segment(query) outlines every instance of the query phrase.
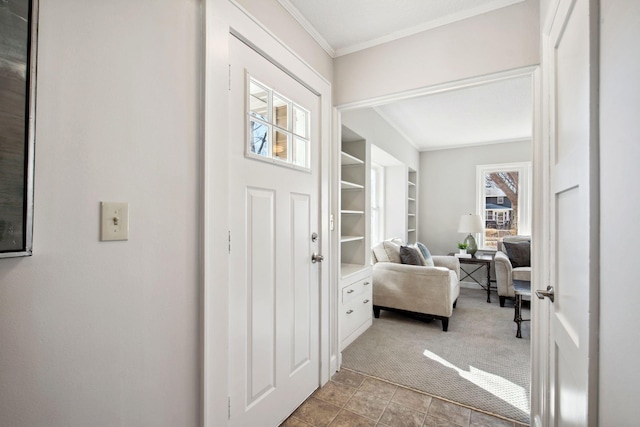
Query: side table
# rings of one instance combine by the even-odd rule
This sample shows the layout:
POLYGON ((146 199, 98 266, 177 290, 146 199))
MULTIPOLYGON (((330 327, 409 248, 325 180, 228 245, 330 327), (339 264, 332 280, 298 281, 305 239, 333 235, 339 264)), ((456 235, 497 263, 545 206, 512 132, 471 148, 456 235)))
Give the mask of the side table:
POLYGON ((523 296, 531 298, 531 285, 530 281, 518 280, 513 280, 515 296, 515 307, 514 322, 517 323, 517 327, 516 338, 522 338, 521 333, 521 323, 525 321, 530 321, 530 319, 522 319, 522 300, 523 296))
MULTIPOLYGON (((465 258, 463 257, 458 257, 460 264, 467 264, 472 265, 476 268, 470 271, 461 270, 461 276, 464 272, 464 277, 461 277, 460 282, 468 277, 487 291, 487 303, 490 303, 491 277, 490 270, 493 259, 493 256, 484 254, 465 258), (471 275, 474 273, 484 267, 486 266, 487 278, 486 286, 471 275)), ((449 253, 449 256, 455 256, 455 253, 449 253)))

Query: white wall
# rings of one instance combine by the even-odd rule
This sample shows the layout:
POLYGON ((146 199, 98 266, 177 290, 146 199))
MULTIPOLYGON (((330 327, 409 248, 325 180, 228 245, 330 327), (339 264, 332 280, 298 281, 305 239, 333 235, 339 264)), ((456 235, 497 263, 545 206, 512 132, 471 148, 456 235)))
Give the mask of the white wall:
POLYGON ((396 130, 387 122, 372 108, 363 108, 361 109, 347 110, 342 112, 341 117, 343 125, 349 128, 365 139, 370 143, 375 145, 412 169, 417 170, 419 165, 419 151, 413 146, 396 130))
POLYGON ((407 218, 407 168, 418 169, 420 156, 419 151, 414 147, 396 130, 387 122, 372 108, 363 108, 359 109, 342 111, 342 124, 397 160, 397 165, 385 167, 385 193, 384 238, 398 237, 406 240, 407 218))
POLYGON ((236 2, 245 9, 271 31, 275 37, 281 40, 298 55, 327 80, 331 82, 333 75, 333 60, 326 52, 280 4, 275 0, 230 0, 236 2))
POLYGON ((27 258, 0 260, 0 426, 47 426, 118 425, 197 426, 200 415, 199 306, 199 173, 200 133, 201 5, 199 0, 117 0, 104 2, 72 0, 40 3, 35 194, 34 256, 27 258), (130 237, 128 242, 98 242, 100 200, 127 201, 130 205, 130 237))
POLYGON ((462 241, 465 236, 457 232, 460 215, 476 212, 476 166, 484 164, 506 163, 526 161, 532 161, 532 145, 528 141, 485 145, 473 147, 421 152, 420 156, 419 193, 419 231, 418 240, 424 242, 433 254, 440 255, 457 250, 457 242, 462 241))
POLYGON ((633 267, 637 261, 638 249, 640 198, 636 185, 640 180, 640 170, 637 165, 640 158, 640 121, 640 84, 637 79, 640 74, 640 58, 637 45, 640 38, 640 2, 620 0, 601 0, 600 140, 601 224, 600 350, 600 400, 599 425, 606 426, 638 425, 637 386, 640 382, 640 366, 636 358, 640 351, 640 344, 634 331, 639 319, 637 307, 640 300, 640 287, 633 275, 633 267))
POLYGON ((538 0, 525 0, 524 2, 407 37, 337 58, 334 62, 334 105, 341 105, 448 82, 539 64, 539 19, 538 0))

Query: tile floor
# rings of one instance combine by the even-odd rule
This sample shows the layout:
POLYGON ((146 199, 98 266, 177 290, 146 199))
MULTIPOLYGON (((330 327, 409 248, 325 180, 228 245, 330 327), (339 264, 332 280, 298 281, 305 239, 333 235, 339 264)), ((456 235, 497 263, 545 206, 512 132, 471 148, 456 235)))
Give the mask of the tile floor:
POLYGON ((500 427, 504 426, 519 427, 524 425, 492 416, 418 392, 345 369, 341 369, 323 388, 319 389, 302 404, 281 426, 286 427, 318 427, 322 426, 341 427, 372 427, 376 426, 399 427, 500 427))

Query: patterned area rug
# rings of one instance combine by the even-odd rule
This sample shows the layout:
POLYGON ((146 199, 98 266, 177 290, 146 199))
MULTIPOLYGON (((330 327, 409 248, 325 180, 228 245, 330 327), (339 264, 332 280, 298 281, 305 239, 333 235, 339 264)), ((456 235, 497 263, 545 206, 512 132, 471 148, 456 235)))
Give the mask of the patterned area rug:
MULTIPOLYGON (((492 294, 492 303, 486 303, 486 292, 479 289, 462 288, 458 303, 450 320, 448 332, 442 332, 440 320, 428 322, 390 312, 382 311, 379 319, 375 319, 371 327, 343 351, 343 367, 431 394, 485 412, 491 413, 523 423, 530 424, 530 322, 523 322, 522 339, 515 338, 516 325, 513 321, 514 313, 513 302, 508 300, 503 309, 499 305, 497 295, 492 294)), ((527 305, 523 311, 523 318, 528 319, 531 313, 527 305)))

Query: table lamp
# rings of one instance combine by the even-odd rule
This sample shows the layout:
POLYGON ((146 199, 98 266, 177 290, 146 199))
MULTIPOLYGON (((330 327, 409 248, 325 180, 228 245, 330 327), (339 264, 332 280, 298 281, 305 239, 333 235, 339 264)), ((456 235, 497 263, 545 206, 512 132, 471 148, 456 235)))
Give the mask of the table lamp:
POLYGON ((459 225, 458 232, 463 233, 469 233, 463 242, 467 244, 467 252, 473 256, 477 250, 477 243, 473 235, 475 233, 479 233, 484 232, 484 225, 481 217, 477 214, 469 214, 467 215, 461 215, 459 225))

